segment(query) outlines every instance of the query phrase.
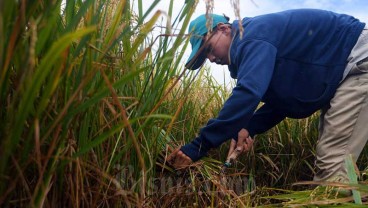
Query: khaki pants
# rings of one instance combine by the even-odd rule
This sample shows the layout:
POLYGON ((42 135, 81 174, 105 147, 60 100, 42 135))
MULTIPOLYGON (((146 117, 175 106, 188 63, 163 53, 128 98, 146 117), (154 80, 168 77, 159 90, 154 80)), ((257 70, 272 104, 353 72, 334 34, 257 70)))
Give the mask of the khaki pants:
POLYGON ((316 181, 324 181, 337 179, 347 181, 347 171, 345 165, 345 159, 350 153, 353 157, 355 163, 368 140, 368 60, 362 63, 357 63, 352 69, 338 88, 334 98, 330 101, 330 105, 327 109, 322 109, 319 128, 319 140, 317 144, 316 155, 316 173, 314 179, 316 181))

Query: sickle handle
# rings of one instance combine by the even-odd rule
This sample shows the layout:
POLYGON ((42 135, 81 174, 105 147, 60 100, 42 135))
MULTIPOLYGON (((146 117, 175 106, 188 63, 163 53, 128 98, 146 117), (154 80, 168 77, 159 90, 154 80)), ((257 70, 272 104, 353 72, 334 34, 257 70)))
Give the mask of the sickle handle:
POLYGON ((237 158, 241 153, 242 151, 239 149, 235 149, 228 157, 225 162, 224 165, 226 167, 230 167, 232 164, 237 158))

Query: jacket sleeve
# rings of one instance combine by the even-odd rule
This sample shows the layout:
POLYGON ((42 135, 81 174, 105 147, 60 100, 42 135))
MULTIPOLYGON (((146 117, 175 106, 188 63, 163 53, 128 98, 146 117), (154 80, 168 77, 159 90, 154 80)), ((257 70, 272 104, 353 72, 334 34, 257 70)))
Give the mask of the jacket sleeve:
POLYGON ((238 66, 238 78, 237 83, 228 100, 226 101, 217 118, 210 119, 206 126, 200 130, 200 135, 190 143, 182 147, 181 150, 194 161, 196 161, 207 154, 208 150, 217 147, 229 139, 236 137, 241 128, 248 125, 249 122, 261 99, 265 93, 272 77, 277 51, 276 47, 268 42, 260 40, 242 40, 240 44, 237 44, 236 54, 230 54, 236 56, 234 65, 238 66))
POLYGON ((257 110, 251 119, 247 127, 246 128, 248 131, 251 137, 252 137, 257 134, 260 134, 268 130, 276 125, 280 122, 285 118, 285 116, 279 113, 278 112, 278 111, 273 109, 270 105, 266 104, 264 104, 257 110))

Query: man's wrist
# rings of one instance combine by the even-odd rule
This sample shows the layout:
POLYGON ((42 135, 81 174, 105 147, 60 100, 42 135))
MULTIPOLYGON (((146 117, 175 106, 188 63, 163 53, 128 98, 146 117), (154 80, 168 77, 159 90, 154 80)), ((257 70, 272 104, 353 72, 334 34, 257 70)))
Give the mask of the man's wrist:
POLYGON ((200 138, 196 138, 196 139, 192 141, 192 142, 181 147, 181 151, 185 154, 192 159, 193 162, 200 160, 202 157, 206 156, 210 148, 202 142, 200 138))

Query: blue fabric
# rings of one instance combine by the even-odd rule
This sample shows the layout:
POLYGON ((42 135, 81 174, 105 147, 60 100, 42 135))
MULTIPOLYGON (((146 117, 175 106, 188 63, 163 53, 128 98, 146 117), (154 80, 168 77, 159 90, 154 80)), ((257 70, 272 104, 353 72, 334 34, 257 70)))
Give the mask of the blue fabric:
POLYGON ((316 111, 329 104, 342 78, 349 54, 365 25, 354 17, 322 10, 308 9, 292 10, 243 19, 242 23, 244 32, 241 38, 238 31, 238 21, 232 23, 234 39, 230 51, 231 62, 229 69, 232 77, 237 79, 237 83, 231 95, 224 105, 217 118, 209 120, 206 126, 200 130, 200 135, 190 143, 180 149, 195 162, 206 155, 209 149, 217 147, 229 139, 237 137, 237 133, 242 128, 246 128, 252 136, 266 131, 274 126, 286 117, 297 118, 307 117, 316 111), (256 110, 262 100, 263 106, 256 110))

